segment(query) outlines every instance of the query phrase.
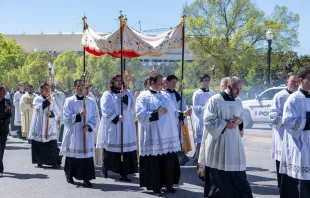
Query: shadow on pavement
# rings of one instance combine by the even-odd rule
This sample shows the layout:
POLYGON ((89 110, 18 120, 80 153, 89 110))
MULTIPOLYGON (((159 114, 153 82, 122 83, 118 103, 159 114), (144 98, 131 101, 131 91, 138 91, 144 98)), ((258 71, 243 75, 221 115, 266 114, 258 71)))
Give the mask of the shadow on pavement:
POLYGON ((99 178, 108 179, 113 179, 115 183, 116 182, 121 183, 127 184, 125 183, 134 184, 138 184, 139 186, 139 179, 138 174, 132 174, 128 175, 128 178, 132 180, 131 182, 126 182, 119 180, 120 176, 120 175, 111 171, 108 171, 108 178, 103 178, 103 176, 101 174, 101 169, 98 170, 97 167, 95 171, 96 178, 99 177, 99 178))
POLYGON ((264 195, 279 195, 279 190, 276 186, 270 185, 263 185, 251 184, 251 188, 253 193, 255 194, 264 195))
MULTIPOLYGON (((108 192, 111 191, 139 191, 143 189, 137 186, 129 185, 109 184, 99 183, 101 184, 95 183, 94 183, 92 188, 89 189, 94 189, 99 190, 97 189, 108 192)), ((81 188, 83 188, 82 183, 83 182, 75 182, 76 187, 81 188)))
POLYGON ((247 173, 247 176, 248 180, 250 183, 255 182, 264 182, 271 181, 275 181, 277 180, 273 178, 269 178, 255 175, 251 175, 251 173, 247 173))
POLYGON ((42 174, 26 174, 18 173, 4 172, 3 178, 4 177, 8 177, 18 179, 47 179, 49 178, 48 175, 42 174))
POLYGON ((254 194, 265 195, 279 195, 279 191, 276 185, 270 185, 258 184, 255 182, 265 182, 276 181, 276 179, 274 178, 265 177, 254 175, 253 175, 248 171, 257 172, 266 172, 270 174, 270 171, 267 169, 260 168, 256 167, 247 167, 247 177, 249 182, 251 186, 252 191, 254 194))
POLYGON ((247 167, 246 169, 247 173, 249 171, 259 171, 270 172, 268 171, 270 170, 256 167, 247 167))
POLYGON ((21 142, 11 141, 9 140, 5 143, 8 144, 28 144, 28 142, 21 142))
POLYGON ((21 147, 7 145, 5 149, 8 150, 28 150, 31 148, 21 147))

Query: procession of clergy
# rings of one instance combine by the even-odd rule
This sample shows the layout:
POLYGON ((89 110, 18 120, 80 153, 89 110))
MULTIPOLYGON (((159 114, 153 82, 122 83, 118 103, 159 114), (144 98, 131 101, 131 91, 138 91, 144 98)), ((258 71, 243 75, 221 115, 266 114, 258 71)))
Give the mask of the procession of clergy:
MULTIPOLYGON (((194 160, 197 164, 197 170, 204 170, 204 197, 241 198, 249 198, 253 196, 246 174, 246 158, 242 140, 243 133, 247 120, 243 112, 242 102, 237 98, 243 86, 240 78, 234 76, 223 78, 221 82, 221 92, 216 94, 209 90, 210 77, 207 73, 200 77, 201 88, 193 93, 193 107, 188 108, 182 95, 183 85, 180 86, 178 91, 175 90, 178 79, 175 75, 170 75, 165 78, 157 71, 152 71, 144 83, 145 89, 138 95, 134 94, 128 89, 122 89, 121 76, 117 75, 111 79, 109 89, 101 96, 99 108, 89 88, 82 86, 82 80, 74 80, 74 95, 66 98, 64 94, 53 87, 53 94, 49 94, 51 87, 47 84, 41 84, 40 89, 41 96, 33 95, 33 87, 29 85, 27 93, 17 92, 14 97, 15 115, 16 123, 20 122, 23 136, 28 136, 31 140, 32 162, 38 166, 49 165, 55 168, 60 168, 62 156, 66 156, 64 168, 67 183, 74 184, 74 179, 82 180, 85 187, 92 187, 90 180, 95 179, 95 165, 102 165, 102 175, 107 179, 109 170, 119 174, 122 181, 130 182, 128 175, 139 172, 140 186, 153 191, 154 195, 159 195, 163 192, 173 193, 177 190, 172 186, 179 183, 180 175, 180 164, 184 165, 188 160, 186 155, 191 149, 187 117, 193 117, 193 130, 196 147, 194 160), (63 124, 64 130, 60 150, 57 144, 58 133, 63 124), (121 141, 121 122, 123 126, 123 141, 121 141), (84 95, 87 95, 85 107, 83 103, 84 95), (102 115, 100 120, 99 111, 102 115)), ((278 181, 281 197, 294 198, 310 198, 310 67, 304 67, 296 74, 290 73, 287 78, 287 89, 281 91, 275 95, 270 111, 270 119, 273 127, 273 146, 272 156, 276 161, 278 181)))

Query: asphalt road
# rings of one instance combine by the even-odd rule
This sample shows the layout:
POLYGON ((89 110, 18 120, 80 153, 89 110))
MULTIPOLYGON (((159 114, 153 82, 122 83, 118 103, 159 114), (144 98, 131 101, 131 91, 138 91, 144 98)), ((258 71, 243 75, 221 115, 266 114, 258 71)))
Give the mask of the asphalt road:
MULTIPOLYGON (((94 184, 94 188, 90 189, 84 188, 78 185, 70 185, 66 182, 63 168, 56 170, 48 168, 36 168, 36 165, 31 164, 31 153, 30 146, 27 142, 15 138, 9 137, 7 148, 5 151, 4 162, 5 169, 3 178, 0 178, 0 197, 11 198, 17 198, 21 197, 28 198, 41 198, 45 197, 50 198, 60 197, 58 198, 84 197, 88 198, 97 197, 109 197, 113 198, 122 197, 122 198, 129 197, 135 198, 144 197, 155 197, 147 191, 139 187, 139 182, 138 175, 131 176, 134 180, 130 183, 117 181, 118 175, 114 174, 110 174, 108 179, 101 178, 99 166, 96 171, 97 180, 91 180, 94 184)), ((247 175, 255 198, 274 198, 279 197, 276 185, 276 180, 275 165, 270 155, 271 138, 267 136, 272 134, 269 127, 258 125, 251 129, 246 131, 243 140, 245 147, 247 159, 247 175)), ((203 197, 203 184, 198 178, 192 162, 191 161, 181 168, 181 178, 179 186, 177 186, 177 193, 173 194, 164 193, 163 197, 182 197, 186 198, 203 197)), ((189 156, 194 154, 190 151, 189 156)))

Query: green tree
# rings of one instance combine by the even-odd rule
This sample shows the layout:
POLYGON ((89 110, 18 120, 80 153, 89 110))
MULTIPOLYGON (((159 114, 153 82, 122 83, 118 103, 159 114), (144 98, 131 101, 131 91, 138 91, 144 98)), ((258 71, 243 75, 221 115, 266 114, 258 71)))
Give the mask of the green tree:
POLYGON ((77 62, 79 62, 80 57, 77 52, 67 51, 63 53, 58 55, 54 63, 55 69, 55 75, 57 84, 58 84, 64 89, 69 90, 67 91, 72 90, 73 86, 73 82, 75 78, 75 74, 77 70, 77 62))
POLYGON ((188 42, 189 51, 196 55, 199 62, 203 62, 212 61, 224 76, 229 76, 234 65, 248 59, 254 55, 256 50, 266 46, 265 35, 267 29, 271 28, 274 33, 274 51, 286 51, 298 45, 297 34, 298 36, 299 15, 291 12, 284 6, 276 6, 271 16, 265 16, 264 12, 257 8, 253 2, 248 0, 197 0, 192 3, 185 5, 183 11, 187 18, 187 33, 191 36, 188 42))
POLYGON ((310 56, 308 55, 302 55, 304 56, 295 57, 294 60, 293 60, 291 65, 288 65, 294 67, 292 68, 294 71, 298 71, 299 68, 308 65, 306 66, 310 66, 310 56))
POLYGON ((89 56, 87 60, 87 71, 90 71, 92 76, 92 84, 101 91, 104 91, 109 88, 109 84, 112 77, 120 73, 120 64, 119 59, 112 58, 112 57, 108 55, 103 55, 105 56, 97 57, 93 56, 89 56))
MULTIPOLYGON (((1 33, 0 35, 0 69, 1 73, 6 74, 10 71, 14 71, 14 69, 18 69, 17 68, 22 66, 25 60, 26 56, 21 46, 17 44, 15 40, 4 39, 3 35, 1 33)), ((7 75, 0 75, 0 82, 2 82, 6 84, 10 84, 13 82, 18 81, 15 77, 11 79, 13 81, 12 82, 8 82, 6 76, 7 75)), ((15 87, 16 85, 11 84, 15 87)))
POLYGON ((52 54, 51 54, 47 51, 40 51, 38 52, 33 52, 28 55, 25 61, 24 65, 21 69, 21 71, 19 75, 19 80, 30 84, 36 87, 38 87, 41 83, 46 82, 48 73, 48 63, 51 62, 52 58, 52 54))
POLYGON ((18 86, 19 80, 19 76, 21 73, 21 67, 19 67, 17 68, 11 69, 10 71, 6 72, 4 76, 3 75, 3 80, 4 84, 10 88, 17 88, 18 86))

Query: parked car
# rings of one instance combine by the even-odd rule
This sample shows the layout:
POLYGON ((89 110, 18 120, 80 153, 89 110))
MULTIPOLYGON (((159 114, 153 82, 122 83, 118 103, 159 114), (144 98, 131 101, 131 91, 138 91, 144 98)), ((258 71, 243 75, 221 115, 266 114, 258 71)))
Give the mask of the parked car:
POLYGON ((282 90, 287 88, 286 85, 282 86, 270 88, 264 91, 258 95, 255 99, 242 101, 245 115, 246 113, 247 122, 245 123, 248 123, 246 127, 247 128, 252 128, 253 124, 257 123, 266 124, 270 124, 269 117, 269 111, 271 104, 273 98, 275 94, 282 90))

